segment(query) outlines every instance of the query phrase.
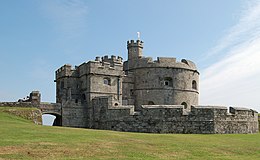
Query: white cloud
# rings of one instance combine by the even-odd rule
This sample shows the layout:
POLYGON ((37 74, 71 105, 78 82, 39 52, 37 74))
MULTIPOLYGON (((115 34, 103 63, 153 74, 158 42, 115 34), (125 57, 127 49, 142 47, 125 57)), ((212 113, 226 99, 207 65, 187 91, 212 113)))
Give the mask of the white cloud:
POLYGON ((252 107, 260 112, 260 63, 258 62, 260 58, 260 1, 255 1, 248 4, 248 6, 242 13, 239 21, 228 33, 210 53, 208 58, 214 58, 214 54, 221 54, 225 53, 226 56, 221 60, 203 70, 201 74, 201 104, 235 105, 252 107))
POLYGON ((82 35, 83 32, 85 32, 87 25, 87 19, 88 8, 85 2, 81 0, 44 0, 46 1, 42 1, 42 5, 44 12, 48 19, 50 19, 54 25, 57 32, 60 33, 67 38, 73 38, 82 35))
POLYGON ((244 3, 246 7, 241 13, 241 18, 240 18, 238 23, 232 27, 227 31, 227 35, 221 39, 220 39, 219 43, 208 52, 207 58, 216 54, 220 54, 222 52, 228 52, 234 49, 233 47, 239 45, 245 41, 252 41, 258 37, 260 33, 260 21, 256 21, 259 19, 260 11, 260 1, 249 1, 244 3))

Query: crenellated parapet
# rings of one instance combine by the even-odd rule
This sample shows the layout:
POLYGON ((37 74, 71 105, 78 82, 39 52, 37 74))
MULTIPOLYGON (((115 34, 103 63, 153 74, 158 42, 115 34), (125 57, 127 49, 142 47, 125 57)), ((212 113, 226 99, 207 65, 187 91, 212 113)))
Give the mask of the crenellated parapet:
POLYGON ((255 116, 256 113, 257 115, 257 111, 251 109, 240 107, 229 107, 229 110, 227 107, 223 106, 192 106, 191 109, 191 114, 199 114, 204 111, 210 112, 214 115, 216 119, 220 117, 229 116, 246 117, 255 116))
POLYGON ((117 57, 113 55, 109 58, 106 54, 106 56, 100 57, 96 57, 94 61, 90 61, 86 63, 81 64, 78 68, 79 72, 79 77, 82 77, 83 75, 94 74, 105 74, 118 75, 120 71, 120 74, 123 74, 123 58, 119 56, 117 57))
POLYGON ((131 41, 127 41, 127 49, 128 49, 132 47, 138 47, 143 48, 143 41, 139 40, 133 41, 135 40, 129 40, 131 41))
POLYGON ((61 67, 57 70, 56 70, 55 74, 56 72, 56 80, 60 78, 69 77, 73 76, 74 77, 78 76, 77 75, 77 71, 76 73, 77 67, 73 68, 72 67, 70 64, 65 64, 65 65, 61 67))
POLYGON ((183 105, 141 105, 142 110, 134 113, 133 106, 126 106, 119 104, 110 97, 98 97, 93 99, 94 115, 94 128, 122 131, 142 132, 161 133, 205 133, 209 134, 222 133, 258 133, 258 115, 256 111, 250 109, 230 107, 230 113, 226 107, 216 106, 193 106, 189 112, 185 109, 183 105))
POLYGON ((108 55, 104 55, 106 56, 101 57, 101 60, 100 57, 96 57, 95 61, 98 61, 104 63, 105 62, 109 62, 111 65, 112 66, 115 64, 122 64, 123 62, 123 58, 119 56, 111 55, 110 59, 108 55))
POLYGON ((176 58, 164 57, 157 57, 157 60, 154 61, 152 58, 153 57, 143 57, 139 59, 134 63, 133 62, 132 69, 147 68, 170 68, 181 69, 192 70, 198 72, 195 63, 189 60, 183 59, 180 61, 176 61, 176 58))
POLYGON ((111 56, 111 58, 108 58, 108 56, 105 56, 100 59, 98 58, 97 57, 95 61, 89 61, 85 66, 86 69, 84 70, 87 72, 83 73, 81 69, 80 75, 85 74, 100 74, 105 75, 118 76, 122 76, 123 74, 123 67, 122 58, 120 57, 111 56))

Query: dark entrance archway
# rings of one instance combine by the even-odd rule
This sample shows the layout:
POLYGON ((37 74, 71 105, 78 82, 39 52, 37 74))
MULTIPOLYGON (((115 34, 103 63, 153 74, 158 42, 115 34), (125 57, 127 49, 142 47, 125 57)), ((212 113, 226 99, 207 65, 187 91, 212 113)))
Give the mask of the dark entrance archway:
POLYGON ((55 126, 62 126, 62 119, 61 115, 53 113, 43 113, 42 116, 43 120, 46 119, 47 123, 50 123, 48 124, 46 124, 44 125, 55 126), (52 122, 53 117, 54 119, 52 122), (51 123, 53 124, 49 124, 51 123))

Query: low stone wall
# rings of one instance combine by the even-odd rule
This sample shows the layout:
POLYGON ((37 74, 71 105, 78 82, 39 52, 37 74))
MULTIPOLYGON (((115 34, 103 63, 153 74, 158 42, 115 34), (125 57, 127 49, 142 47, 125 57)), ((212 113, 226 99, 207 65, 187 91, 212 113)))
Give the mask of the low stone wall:
POLYGON ((227 133, 257 133, 258 131, 258 114, 256 111, 245 108, 234 107, 230 107, 230 113, 227 112, 227 109, 220 110, 216 110, 214 116, 215 129, 215 133, 222 133, 220 134, 227 133))
MULTIPOLYGON (((60 116, 61 119, 61 104, 57 103, 40 103, 40 104, 28 102, 0 102, 0 107, 6 107, 10 109, 6 109, 5 112, 19 116, 23 118, 31 120, 35 123, 38 124, 42 124, 42 114, 48 113, 46 114, 52 114, 56 116, 60 116), (16 109, 16 107, 18 108, 22 108, 20 109, 16 109), (13 109, 10 108, 15 108, 13 109)), ((58 124, 61 125, 61 122, 58 124)))
POLYGON ((103 125, 111 128, 105 128, 120 131, 144 132, 155 133, 214 133, 214 121, 211 116, 213 113, 208 110, 202 110, 195 114, 188 114, 183 111, 183 106, 176 106, 172 105, 172 106, 166 105, 168 106, 162 106, 154 107, 150 108, 142 106, 142 110, 138 114, 134 115, 130 115, 122 117, 123 116, 118 116, 118 110, 117 114, 114 110, 108 110, 107 117, 108 122, 107 125, 103 125))
POLYGON ((142 105, 140 111, 136 112, 134 110, 134 106, 114 106, 115 103, 111 97, 99 97, 92 100, 93 105, 91 110, 89 106, 84 106, 80 104, 72 103, 65 103, 61 108, 61 104, 51 103, 34 104, 25 102, 4 102, 0 103, 0 107, 7 107, 9 108, 6 112, 31 120, 37 124, 41 124, 42 120, 41 119, 42 113, 48 113, 60 116, 60 120, 59 125, 71 127, 93 128, 100 129, 137 132, 160 133, 195 133, 202 134, 200 133, 212 134, 216 133, 220 134, 233 133, 257 133, 259 129, 259 123, 258 114, 256 111, 245 108, 240 108, 230 107, 230 113, 226 107, 217 106, 193 106, 190 111, 185 110, 182 105, 142 105), (20 110, 12 109, 9 107, 18 107, 25 108, 20 110))
POLYGON ((182 105, 145 105, 141 106, 140 112, 133 112, 132 106, 121 106, 118 108, 113 106, 111 102, 111 98, 105 97, 100 97, 93 100, 93 108, 95 109, 94 124, 93 128, 99 129, 103 129, 121 131, 141 132, 158 133, 205 133, 209 134, 220 133, 254 133, 258 132, 258 127, 257 112, 252 110, 239 108, 230 108, 231 113, 228 113, 226 107, 206 106, 198 106, 192 107, 190 112, 185 111, 182 105))
POLYGON ((38 107, 38 104, 34 104, 30 102, 0 102, 0 107, 19 107, 26 108, 30 108, 34 107, 34 108, 38 107))
POLYGON ((57 103, 48 103, 44 102, 39 104, 35 103, 27 102, 0 102, 0 107, 12 107, 29 108, 37 108, 42 109, 40 110, 44 113, 52 113, 56 114, 61 115, 61 104, 57 103))

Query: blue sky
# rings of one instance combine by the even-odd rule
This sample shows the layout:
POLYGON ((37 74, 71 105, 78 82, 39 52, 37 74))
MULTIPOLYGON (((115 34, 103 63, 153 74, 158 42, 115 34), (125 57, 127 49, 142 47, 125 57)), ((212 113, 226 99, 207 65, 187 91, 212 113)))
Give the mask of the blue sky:
POLYGON ((141 38, 144 42, 144 55, 155 58, 158 56, 182 58, 190 59, 196 63, 201 74, 200 81, 200 103, 204 105, 210 104, 217 105, 250 107, 260 111, 260 65, 258 61, 260 57, 260 1, 240 0, 193 0, 133 0, 129 1, 123 0, 96 1, 82 0, 0 0, 0 7, 0 65, 1 69, 0 88, 0 101, 15 101, 26 96, 31 90, 41 90, 43 101, 55 102, 55 93, 54 72, 61 66, 68 63, 74 65, 78 65, 86 61, 93 60, 97 55, 101 56, 114 54, 121 56, 126 60, 126 40, 137 39, 137 31, 141 32, 141 38))

